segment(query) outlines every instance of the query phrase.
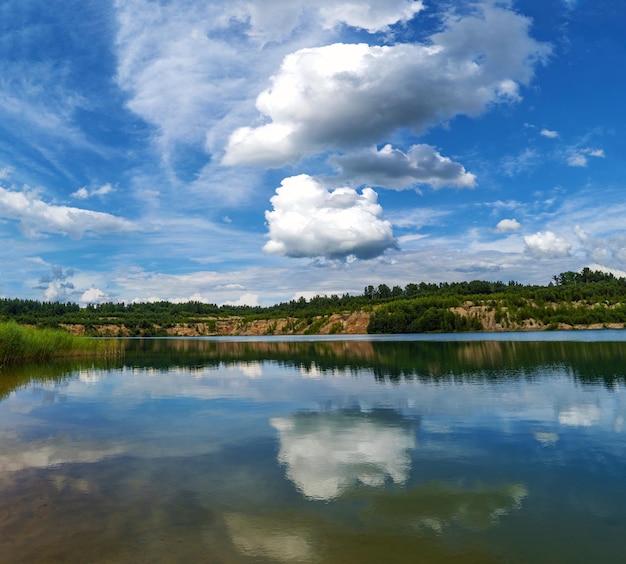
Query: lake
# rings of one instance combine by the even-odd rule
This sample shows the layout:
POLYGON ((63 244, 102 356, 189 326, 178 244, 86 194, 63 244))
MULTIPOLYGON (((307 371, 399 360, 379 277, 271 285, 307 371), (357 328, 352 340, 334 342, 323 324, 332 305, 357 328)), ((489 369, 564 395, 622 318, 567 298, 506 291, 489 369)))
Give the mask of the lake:
POLYGON ((0 373, 0 562, 17 562, 403 563, 407 562, 524 563, 626 562, 626 331, 333 338, 129 339, 125 357, 120 361, 26 367, 0 373))

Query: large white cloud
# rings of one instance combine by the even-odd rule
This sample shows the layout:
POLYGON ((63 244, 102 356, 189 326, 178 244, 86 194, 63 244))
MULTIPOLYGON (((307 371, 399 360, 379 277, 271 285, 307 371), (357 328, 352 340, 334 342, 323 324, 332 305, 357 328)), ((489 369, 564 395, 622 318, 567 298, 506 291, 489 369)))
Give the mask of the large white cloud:
POLYGON ((284 179, 271 200, 273 211, 266 211, 270 239, 264 247, 265 252, 294 257, 325 257, 333 259, 342 259, 352 256, 363 259, 373 258, 396 245, 390 222, 381 219, 383 211, 377 200, 377 193, 367 187, 360 193, 351 188, 343 187, 330 191, 315 179, 306 174, 284 179))
POLYGON ((534 234, 525 236, 524 239, 527 251, 536 258, 559 258, 568 256, 572 246, 570 242, 550 231, 538 232, 534 234))
POLYGON ((0 217, 19 221, 20 227, 25 236, 33 238, 45 233, 59 234, 79 239, 87 232, 96 233, 111 233, 135 230, 134 224, 126 220, 107 213, 91 211, 73 207, 49 204, 40 199, 35 191, 13 191, 0 187, 0 217))
POLYGON ((439 154, 434 147, 424 144, 413 145, 406 153, 387 144, 380 151, 376 147, 339 156, 331 157, 331 161, 338 169, 340 173, 340 178, 350 179, 361 184, 367 184, 400 190, 420 184, 427 184, 437 188, 448 186, 463 188, 473 188, 476 184, 475 175, 467 172, 461 164, 439 154))
POLYGON ((117 81, 120 87, 129 94, 127 105, 131 110, 156 128, 156 135, 165 164, 176 166, 176 144, 206 145, 208 154, 221 147, 227 136, 236 124, 249 117, 254 98, 267 83, 267 78, 286 54, 302 45, 324 41, 329 29, 343 24, 360 27, 372 32, 381 31, 398 22, 406 21, 423 8, 421 1, 391 0, 336 1, 332 0, 269 0, 262 2, 253 1, 221 0, 194 3, 178 0, 160 4, 148 0, 117 0, 115 4, 117 21, 116 52, 118 58, 117 81), (311 25, 301 26, 307 20, 311 25))
POLYGON ((337 43, 320 47, 301 49, 285 57, 279 71, 272 77, 272 85, 258 96, 256 106, 268 122, 257 127, 241 127, 231 134, 223 161, 227 165, 246 163, 280 166, 312 153, 380 142, 397 129, 408 128, 417 133, 460 114, 478 115, 491 103, 519 99, 518 86, 530 82, 536 62, 548 54, 549 48, 528 36, 530 21, 517 13, 492 5, 484 5, 472 16, 451 18, 445 30, 432 36, 428 43, 385 46, 337 43))

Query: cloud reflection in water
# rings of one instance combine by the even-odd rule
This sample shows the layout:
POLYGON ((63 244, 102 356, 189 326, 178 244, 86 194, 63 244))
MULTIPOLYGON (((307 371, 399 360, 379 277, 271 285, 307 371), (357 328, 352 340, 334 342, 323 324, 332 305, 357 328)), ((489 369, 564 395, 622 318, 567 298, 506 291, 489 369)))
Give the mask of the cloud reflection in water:
POLYGON ((416 447, 415 423, 389 410, 379 410, 365 413, 355 410, 343 410, 325 413, 301 413, 290 416, 272 419, 271 423, 278 432, 280 441, 279 462, 286 467, 287 476, 305 497, 312 500, 332 500, 340 496, 346 489, 357 484, 375 487, 384 485, 387 479, 397 484, 403 484, 408 480, 411 464, 410 450, 416 447))

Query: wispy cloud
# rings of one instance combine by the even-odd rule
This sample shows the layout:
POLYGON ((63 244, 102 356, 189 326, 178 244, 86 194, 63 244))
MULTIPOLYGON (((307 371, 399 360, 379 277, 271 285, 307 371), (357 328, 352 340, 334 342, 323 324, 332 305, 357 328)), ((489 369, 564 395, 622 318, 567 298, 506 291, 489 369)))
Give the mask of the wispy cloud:
POLYGON ((100 234, 130 231, 136 229, 132 222, 107 213, 91 211, 78 208, 49 204, 43 201, 34 190, 14 191, 0 187, 0 217, 18 221, 22 233, 29 238, 33 238, 46 234, 60 234, 76 239, 83 237, 85 233, 100 234))
POLYGON ((571 154, 567 158, 567 162, 569 166, 576 167, 586 167, 590 161, 588 157, 601 158, 605 158, 604 149, 580 148, 582 149, 573 149, 571 154))
POLYGON ((98 188, 90 189, 86 187, 82 187, 78 190, 70 195, 73 197, 79 199, 87 199, 94 196, 103 196, 112 192, 115 190, 111 184, 108 183, 98 188))
POLYGON ((515 176, 522 172, 526 172, 539 164, 544 157, 537 149, 531 148, 526 148, 517 155, 504 157, 501 161, 501 169, 504 174, 511 177, 515 176))
POLYGON ((551 130, 545 128, 540 131, 540 135, 549 138, 554 139, 559 137, 559 133, 557 131, 551 130))

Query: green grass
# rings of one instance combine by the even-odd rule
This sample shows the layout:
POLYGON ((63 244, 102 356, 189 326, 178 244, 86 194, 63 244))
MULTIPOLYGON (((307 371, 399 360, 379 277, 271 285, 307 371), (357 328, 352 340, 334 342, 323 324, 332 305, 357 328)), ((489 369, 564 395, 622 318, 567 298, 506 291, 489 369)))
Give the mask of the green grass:
POLYGON ((84 337, 78 337, 61 330, 45 329, 36 329, 11 322, 6 323, 0 323, 0 367, 21 362, 43 362, 61 358, 96 358, 115 357, 120 355, 121 350, 119 342, 112 340, 91 339, 84 337))

